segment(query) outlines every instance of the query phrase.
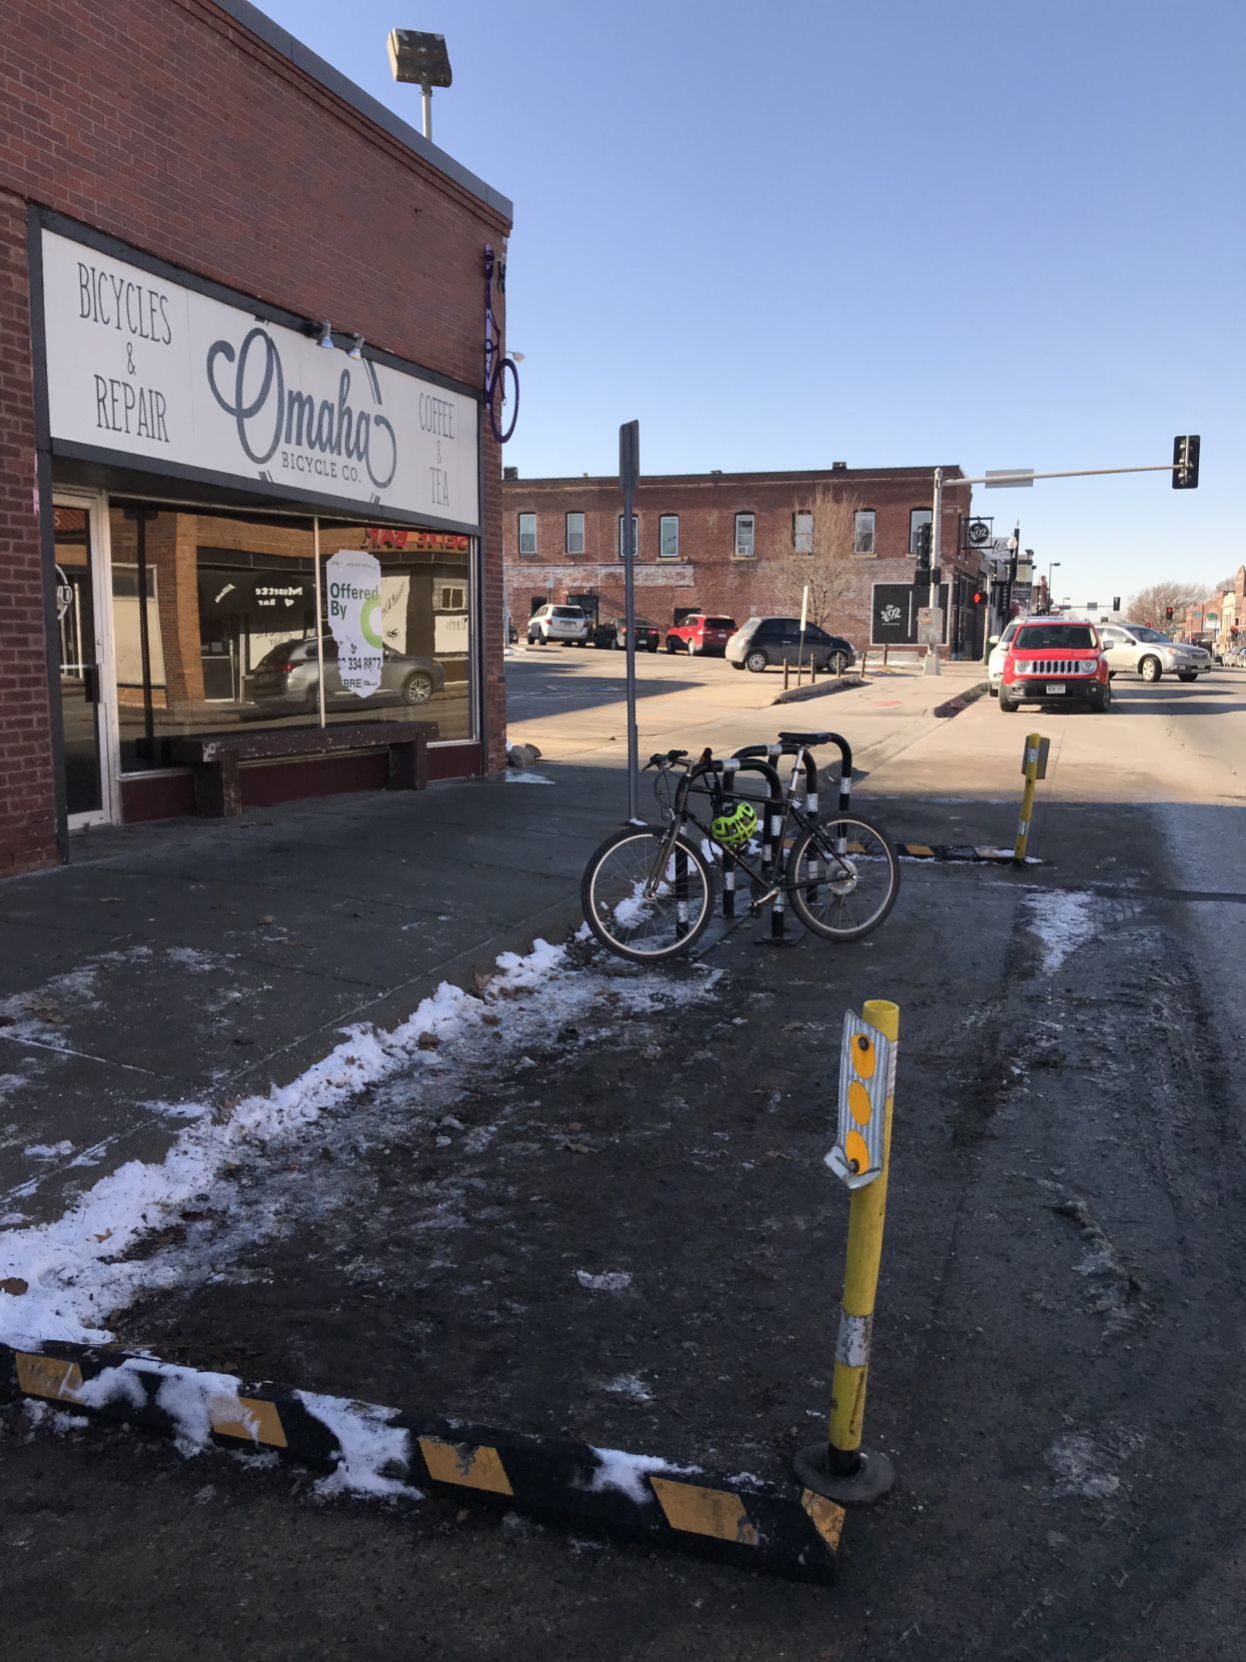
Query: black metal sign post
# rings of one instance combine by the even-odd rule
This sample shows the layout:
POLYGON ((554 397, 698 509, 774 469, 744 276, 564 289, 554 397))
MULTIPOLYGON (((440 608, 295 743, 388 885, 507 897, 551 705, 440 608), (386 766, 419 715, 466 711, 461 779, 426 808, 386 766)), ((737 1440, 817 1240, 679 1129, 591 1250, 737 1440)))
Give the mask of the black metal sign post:
POLYGON ((633 821, 639 820, 639 772, 636 700, 634 568, 635 552, 634 517, 634 495, 639 476, 639 422, 633 421, 620 426, 619 473, 623 499, 623 541, 625 592, 627 741, 628 791, 628 818, 633 821))

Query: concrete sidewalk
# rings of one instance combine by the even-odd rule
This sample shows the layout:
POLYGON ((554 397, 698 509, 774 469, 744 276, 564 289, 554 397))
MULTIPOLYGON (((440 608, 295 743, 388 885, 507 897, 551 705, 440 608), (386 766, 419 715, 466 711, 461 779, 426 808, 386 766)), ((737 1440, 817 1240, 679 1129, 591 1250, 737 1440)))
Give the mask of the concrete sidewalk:
MULTIPOLYGON (((333 1048, 343 1027, 362 1022, 394 1026, 445 980, 467 986, 505 950, 527 951, 536 937, 558 939, 580 920, 579 883, 587 855, 625 817, 625 727, 623 743, 589 742, 575 759, 538 765, 555 788, 518 778, 438 784, 423 794, 353 794, 249 812, 237 821, 187 820, 80 834, 69 866, 0 885, 0 1227, 48 1221, 108 1172, 131 1159, 160 1161, 185 1122, 185 1105, 219 1106, 296 1078, 333 1048)), ((952 665, 938 681, 912 674, 881 677, 805 705, 694 716, 690 701, 672 696, 642 734, 641 754, 674 745, 727 749, 791 728, 834 726, 850 734, 860 767, 873 768, 935 726, 930 709, 973 682, 978 665, 952 665)))
POLYGON ((603 808, 602 782, 591 769, 563 769, 556 788, 507 780, 438 784, 424 793, 350 795, 256 811, 230 822, 193 820, 95 833, 75 839, 71 865, 0 886, 0 1226, 57 1216, 77 1193, 129 1158, 160 1159, 184 1123, 176 1111, 185 1102, 216 1105, 294 1078, 332 1048, 343 1025, 398 1022, 444 979, 467 985, 507 949, 527 950, 535 936, 559 937, 579 919, 578 886, 586 856, 622 815, 603 808))

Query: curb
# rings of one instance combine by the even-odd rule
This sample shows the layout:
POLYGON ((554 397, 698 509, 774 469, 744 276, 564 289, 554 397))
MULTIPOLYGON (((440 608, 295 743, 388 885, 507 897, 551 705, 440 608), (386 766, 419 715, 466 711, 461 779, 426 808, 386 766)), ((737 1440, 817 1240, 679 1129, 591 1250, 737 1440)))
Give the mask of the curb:
MULTIPOLYGON (((983 863, 1012 866, 1016 863, 1012 850, 970 845, 931 845, 907 843, 895 843, 897 856, 927 863, 937 862, 948 863, 983 863)), ((1047 862, 1029 856, 1024 863, 1028 866, 1043 864, 1047 862)))
POLYGON ((27 1398, 73 1407, 103 1421, 121 1423, 193 1447, 271 1452, 327 1473, 339 1472, 349 1490, 352 1461, 370 1482, 353 1486, 420 1499, 419 1490, 527 1515, 804 1580, 833 1580, 845 1509, 799 1484, 768 1484, 744 1474, 728 1477, 625 1452, 474 1425, 454 1418, 420 1416, 378 1406, 176 1366, 107 1348, 51 1343, 24 1350, 0 1342, 0 1405, 27 1398))
POLYGON ((771 701, 771 706, 802 701, 812 698, 826 696, 849 690, 867 684, 863 675, 851 680, 846 676, 837 678, 824 684, 789 688, 775 696, 771 701))
POLYGON ((952 718, 989 691, 989 681, 982 681, 974 685, 945 703, 935 707, 931 713, 937 718, 952 718))

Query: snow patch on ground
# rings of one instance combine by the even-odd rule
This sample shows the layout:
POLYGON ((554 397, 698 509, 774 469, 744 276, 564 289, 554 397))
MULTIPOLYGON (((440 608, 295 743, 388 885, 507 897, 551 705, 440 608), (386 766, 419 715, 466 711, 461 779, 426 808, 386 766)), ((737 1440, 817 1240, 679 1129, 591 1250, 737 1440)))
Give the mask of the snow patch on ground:
POLYGON ((1121 1489, 1121 1477, 1116 1469, 1141 1448, 1144 1440, 1137 1432, 1110 1429, 1096 1438, 1084 1432, 1070 1432, 1056 1438, 1046 1452, 1046 1461, 1053 1475, 1056 1495, 1092 1500, 1108 1500, 1121 1489))
POLYGON ((1091 893, 1074 891, 1043 891, 1024 896, 1023 903, 1027 912, 1026 923, 1031 932, 1038 937, 1043 950, 1043 972, 1050 975, 1055 973, 1075 950, 1086 941, 1091 931, 1091 914, 1095 898, 1091 893))
POLYGON ((423 1499, 422 1492, 404 1481, 409 1469, 411 1450, 409 1431, 392 1424, 398 1411, 299 1390, 296 1394, 309 1411, 329 1429, 340 1445, 335 1471, 315 1484, 315 1492, 323 1498, 344 1494, 423 1499))
POLYGON ((639 1404, 649 1403, 654 1400, 653 1393, 646 1383, 637 1375, 628 1374, 603 1382, 603 1389, 609 1393, 639 1404))
POLYGON ((592 1451, 600 1463, 591 1480, 590 1487, 591 1493, 615 1489, 637 1504, 642 1504, 652 1497, 652 1489, 645 1479, 649 1473, 675 1477, 698 1474, 701 1467, 672 1465, 661 1458, 634 1454, 616 1449, 593 1447, 592 1451))
POLYGON ((54 1144, 32 1144, 22 1150, 25 1157, 42 1160, 50 1160, 65 1156, 73 1152, 73 1143, 66 1139, 54 1144))
POLYGON ((595 1274, 579 1268, 575 1273, 576 1278, 582 1287, 592 1291, 621 1292, 628 1290, 632 1284, 632 1276, 630 1272, 614 1271, 595 1274))
POLYGON ((514 784, 553 785, 557 782, 534 772, 523 770, 508 770, 504 776, 507 783, 514 784))

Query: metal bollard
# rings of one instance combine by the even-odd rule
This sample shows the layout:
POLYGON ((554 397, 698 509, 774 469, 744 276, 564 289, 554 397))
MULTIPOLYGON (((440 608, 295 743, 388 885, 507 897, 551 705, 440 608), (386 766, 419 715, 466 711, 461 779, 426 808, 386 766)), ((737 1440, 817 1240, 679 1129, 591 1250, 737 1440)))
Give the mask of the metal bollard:
POLYGON ((1050 742, 1047 738, 1035 733, 1027 736, 1023 755, 1022 772, 1025 782, 1021 812, 1014 848, 1013 863, 1021 867, 1025 863, 1032 818, 1036 783, 1040 779, 1045 778, 1050 742))
POLYGON ((846 1014, 842 1044, 837 1141, 825 1161, 851 1190, 844 1281, 827 1440, 801 1450, 794 1458, 795 1471, 806 1487, 841 1503, 874 1501, 891 1488, 896 1474, 887 1456, 861 1448, 874 1310, 881 1259, 889 1174, 896 1057, 898 1048, 899 1006, 887 1000, 866 1001, 861 1018, 846 1014))

